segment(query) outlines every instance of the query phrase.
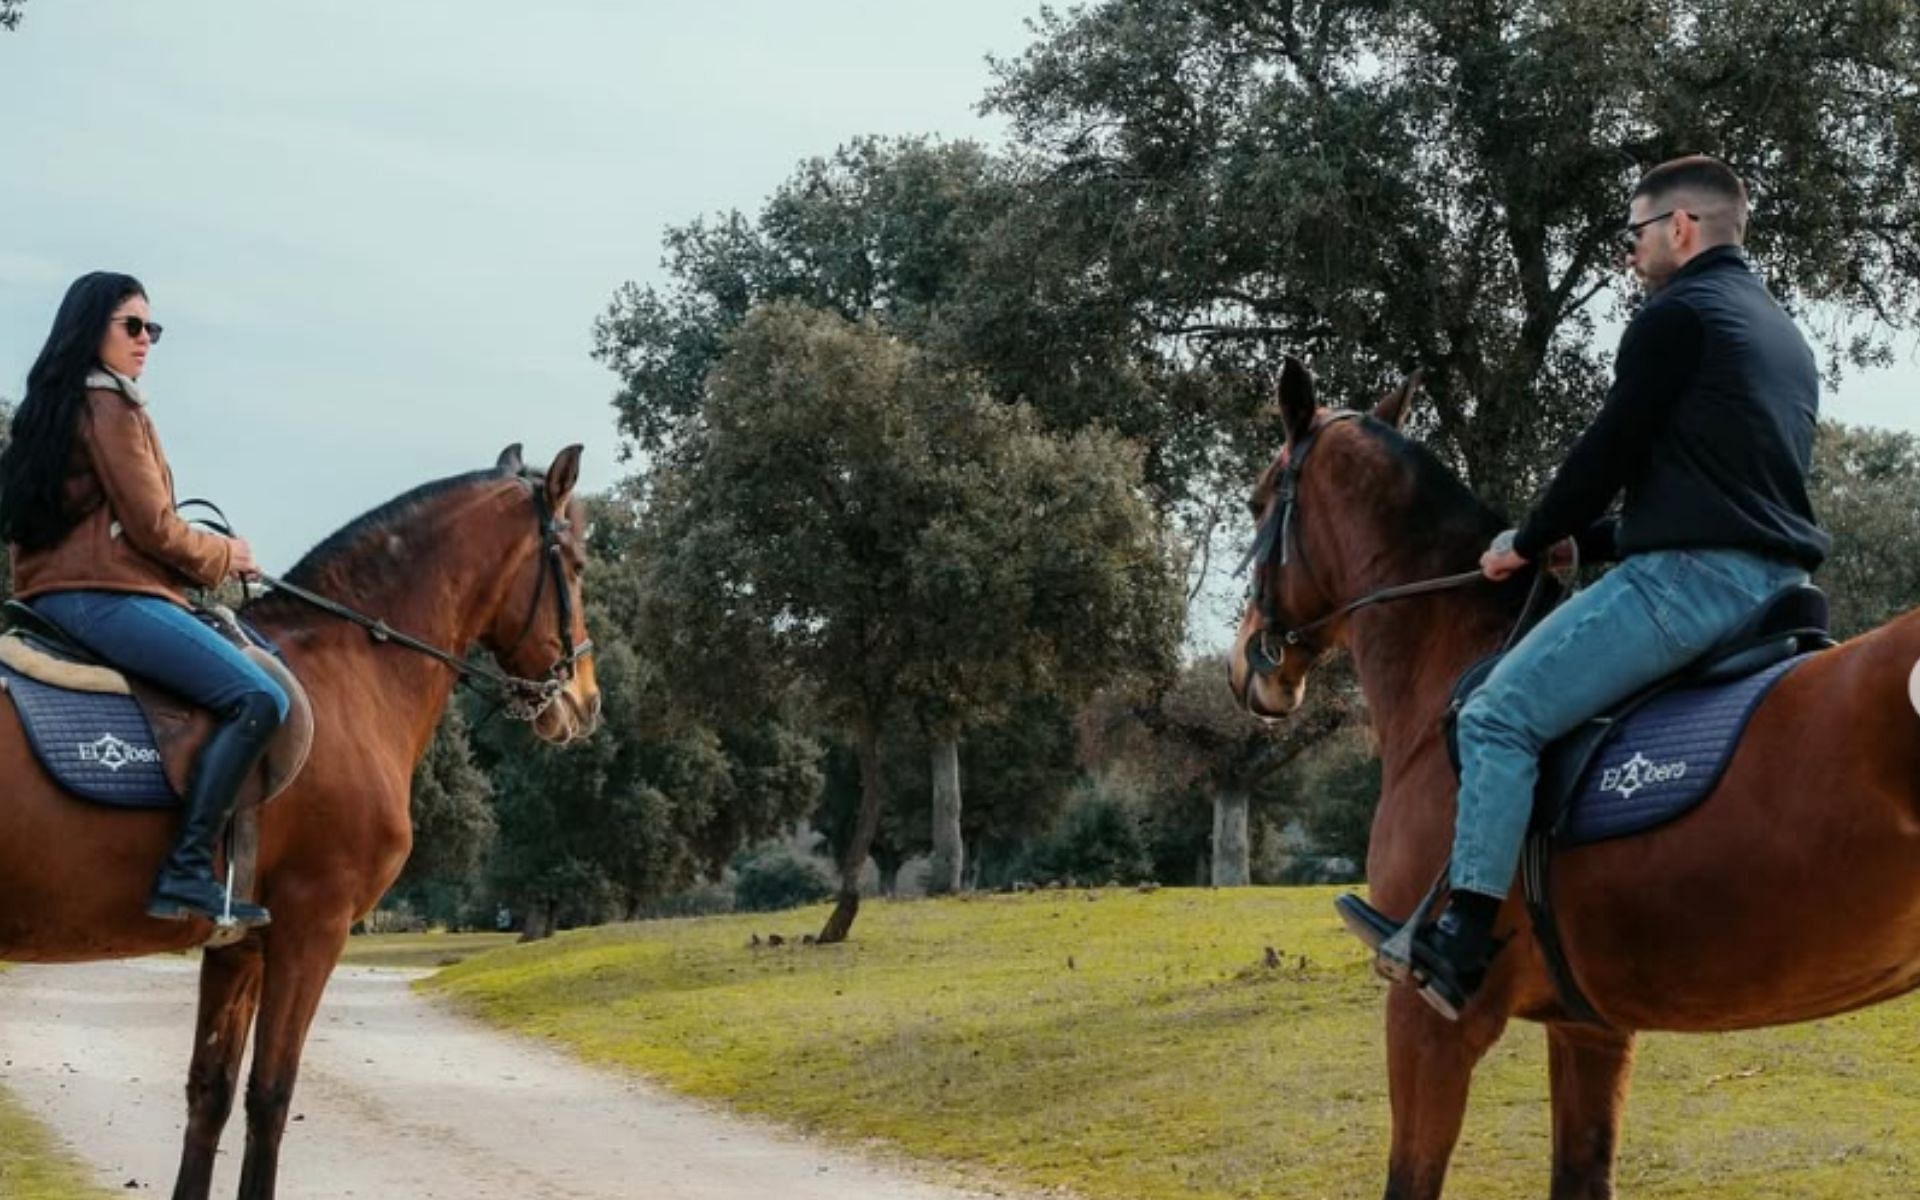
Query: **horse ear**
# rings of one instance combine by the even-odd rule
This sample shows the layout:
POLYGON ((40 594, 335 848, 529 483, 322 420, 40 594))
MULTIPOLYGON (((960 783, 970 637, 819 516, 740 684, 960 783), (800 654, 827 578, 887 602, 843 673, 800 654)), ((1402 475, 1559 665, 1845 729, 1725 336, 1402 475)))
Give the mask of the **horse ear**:
POLYGON ((524 470, 524 462, 522 456, 522 444, 514 443, 505 448, 498 457, 496 464, 496 469, 509 473, 518 474, 524 470))
POLYGON ((545 487, 548 504, 553 511, 558 512, 564 507, 578 481, 580 459, 583 451, 582 444, 573 444, 561 451, 545 474, 545 487))
POLYGON ((1388 391, 1375 406, 1372 413, 1374 417, 1396 429, 1403 428, 1413 400, 1421 385, 1422 372, 1417 369, 1404 378, 1398 386, 1388 391))
POLYGON ((1278 389, 1278 400, 1285 431, 1289 441, 1298 440, 1310 430, 1317 408, 1313 379, 1305 365, 1297 358, 1286 356, 1278 389))

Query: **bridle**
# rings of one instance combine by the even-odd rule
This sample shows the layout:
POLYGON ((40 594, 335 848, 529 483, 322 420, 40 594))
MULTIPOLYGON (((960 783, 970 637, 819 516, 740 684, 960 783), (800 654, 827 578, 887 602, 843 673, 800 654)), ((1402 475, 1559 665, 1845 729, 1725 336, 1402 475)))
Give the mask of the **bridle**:
MULTIPOLYGON (((1271 676, 1280 670, 1288 647, 1308 648, 1304 637, 1358 610, 1383 602, 1476 585, 1485 577, 1477 570, 1373 591, 1302 625, 1288 627, 1280 618, 1277 605, 1279 571, 1290 563, 1295 509, 1298 505, 1299 482, 1309 454, 1325 429, 1363 414, 1343 410, 1314 425, 1289 451, 1270 504, 1252 544, 1236 570, 1236 575, 1254 567, 1249 597, 1262 616, 1260 635, 1250 641, 1246 653, 1248 669, 1257 676, 1271 676), (1277 569, 1268 571, 1277 551, 1277 569), (1276 649, 1273 639, 1277 632, 1280 644, 1276 649)), ((1297 542, 1301 570, 1312 576, 1304 541, 1297 542)), ((1252 688, 1246 688, 1246 703, 1252 705, 1252 688)))
MULTIPOLYGON (((467 660, 389 626, 383 619, 370 617, 329 598, 265 573, 259 578, 267 587, 366 630, 374 641, 401 646, 441 663, 456 672, 458 682, 481 689, 492 688, 499 696, 499 711, 509 718, 530 723, 538 720, 557 700, 577 674, 578 664, 594 652, 591 638, 575 644, 573 633, 574 610, 572 593, 566 585, 561 537, 571 528, 564 515, 552 512, 538 480, 521 474, 530 483, 541 539, 541 558, 534 593, 519 635, 499 657, 509 658, 518 651, 532 631, 550 577, 557 591, 561 655, 540 679, 510 675, 490 665, 467 660)), ((195 499, 182 502, 176 508, 205 507, 219 519, 196 518, 195 522, 231 538, 234 534, 222 511, 208 501, 195 499)))

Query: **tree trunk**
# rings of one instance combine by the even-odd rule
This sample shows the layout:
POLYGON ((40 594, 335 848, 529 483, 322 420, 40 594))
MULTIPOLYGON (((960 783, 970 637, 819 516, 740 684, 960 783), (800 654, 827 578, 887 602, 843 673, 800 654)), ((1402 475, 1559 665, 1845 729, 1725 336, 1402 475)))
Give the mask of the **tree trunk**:
POLYGON ((931 856, 926 889, 929 895, 949 894, 961 890, 965 857, 961 831, 962 804, 957 737, 942 735, 933 743, 931 756, 932 794, 931 856))
POLYGON ((1216 793, 1214 808, 1212 882, 1215 887, 1247 886, 1250 882, 1249 796, 1238 790, 1223 790, 1216 793))
POLYGON ((881 764, 881 741, 878 728, 876 723, 862 729, 860 735, 860 753, 862 784, 861 807, 854 831, 841 857, 841 886, 836 905, 816 941, 821 944, 836 944, 846 940, 857 915, 860 903, 860 877, 876 833, 883 800, 883 788, 881 764))
POLYGON ((553 906, 543 900, 529 905, 526 911, 521 935, 519 941, 523 943, 541 940, 551 936, 553 932, 553 906))

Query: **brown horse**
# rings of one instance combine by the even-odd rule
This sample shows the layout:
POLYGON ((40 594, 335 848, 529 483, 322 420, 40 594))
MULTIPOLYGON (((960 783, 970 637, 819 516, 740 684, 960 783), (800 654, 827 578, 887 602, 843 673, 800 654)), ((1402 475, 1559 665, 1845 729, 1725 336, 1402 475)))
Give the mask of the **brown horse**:
MULTIPOLYGON (((1908 678, 1920 656, 1920 613, 1913 613, 1803 663, 1769 692, 1714 793, 1690 814, 1648 833, 1559 853, 1554 862, 1554 900, 1573 975, 1605 1024, 1575 1024, 1558 997, 1515 890, 1496 931, 1514 936, 1457 1025, 1438 1017, 1407 984, 1392 987, 1386 1008, 1392 1132, 1386 1196, 1391 1200, 1438 1198, 1464 1115, 1472 1070, 1514 1016, 1545 1023, 1549 1045, 1555 1200, 1608 1197, 1636 1030, 1721 1031, 1808 1020, 1887 1000, 1920 986, 1920 722, 1908 697, 1908 678)), ((1273 647, 1256 604, 1245 613, 1231 663, 1234 692, 1255 715, 1277 719, 1298 707, 1313 660, 1341 643, 1352 653, 1382 750, 1384 777, 1366 871, 1373 903, 1404 921, 1449 857, 1456 784, 1441 737, 1441 715, 1461 670, 1499 646, 1517 607, 1504 589, 1481 585, 1355 610, 1287 647, 1277 673, 1255 674, 1248 657, 1273 647)), ((1293 448, 1312 438, 1296 483, 1289 558, 1273 553, 1260 573, 1279 621, 1296 630, 1375 590, 1472 569, 1499 521, 1425 450, 1400 435, 1413 384, 1385 397, 1367 419, 1327 422, 1305 369, 1289 362, 1280 391, 1288 445, 1255 489, 1255 515, 1266 513, 1293 448)))
MULTIPOLYGON (((280 647, 309 694, 317 726, 312 753, 300 778, 262 812, 256 879, 274 923, 203 957, 198 1020, 187 1084, 188 1118, 175 1200, 208 1198, 216 1147, 234 1096, 245 1039, 252 1028, 256 1045, 246 1099, 248 1131, 239 1200, 271 1200, 291 1093, 309 1025, 353 923, 370 911, 398 874, 411 848, 410 780, 459 677, 454 668, 287 597, 274 594, 248 607, 247 617, 280 647)), ((539 712, 524 708, 538 737, 558 743, 586 736, 598 725, 600 701, 590 660, 568 652, 586 644, 579 588, 584 556, 580 508, 572 499, 581 447, 564 449, 544 475, 525 472, 516 445, 491 469, 423 486, 354 522, 310 553, 288 580, 455 655, 483 645, 512 676, 552 681, 539 712)), ((174 818, 167 813, 111 810, 80 803, 56 790, 31 753, 9 705, 0 705, 0 779, 6 780, 0 818, 0 959, 69 963, 184 949, 207 941, 208 923, 155 921, 144 914, 145 891, 170 842, 174 818)))

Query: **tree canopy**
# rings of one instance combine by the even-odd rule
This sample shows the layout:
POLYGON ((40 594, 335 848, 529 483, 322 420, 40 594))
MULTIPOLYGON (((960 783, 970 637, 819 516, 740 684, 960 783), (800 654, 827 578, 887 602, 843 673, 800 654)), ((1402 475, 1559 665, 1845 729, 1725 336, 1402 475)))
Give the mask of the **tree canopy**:
POLYGON ((1823 301, 1878 322, 1860 340, 1830 339, 1856 359, 1881 352, 1888 327, 1920 318, 1920 10, 1898 0, 1822 0, 1790 7, 1737 0, 1592 4, 1586 0, 1113 0, 1042 16, 1035 45, 998 66, 989 108, 1012 121, 1014 141, 1031 160, 1055 255, 1172 358, 1215 373, 1269 371, 1279 353, 1309 354, 1332 395, 1368 395, 1393 372, 1423 367, 1433 400, 1434 440, 1490 502, 1516 508, 1598 402, 1608 374, 1592 335, 1616 282, 1627 191, 1639 171, 1686 152, 1716 153, 1747 178, 1757 201, 1750 245, 1788 301, 1823 301))

